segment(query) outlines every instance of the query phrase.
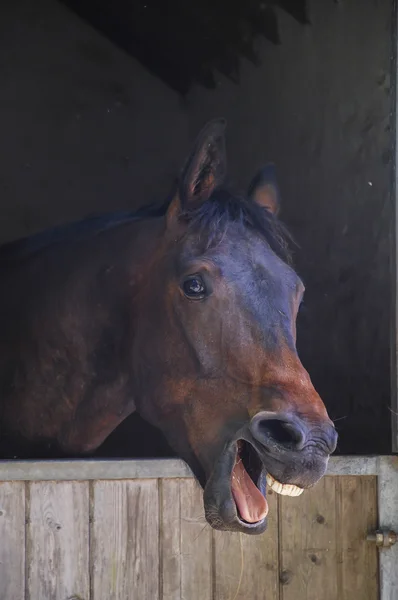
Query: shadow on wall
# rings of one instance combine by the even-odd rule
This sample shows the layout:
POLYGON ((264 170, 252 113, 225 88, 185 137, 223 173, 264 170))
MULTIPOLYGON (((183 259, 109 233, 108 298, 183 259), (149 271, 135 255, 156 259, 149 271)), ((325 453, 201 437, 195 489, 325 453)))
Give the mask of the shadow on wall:
POLYGON ((1 152, 0 182, 2 213, 0 224, 0 241, 5 242, 60 223, 83 217, 88 214, 115 209, 134 209, 167 193, 175 177, 188 143, 186 117, 181 110, 179 97, 147 72, 136 62, 115 47, 62 5, 53 0, 39 0, 33 4, 27 0, 16 0, 0 5, 1 22, 0 51, 2 70, 2 91, 0 100, 1 152))

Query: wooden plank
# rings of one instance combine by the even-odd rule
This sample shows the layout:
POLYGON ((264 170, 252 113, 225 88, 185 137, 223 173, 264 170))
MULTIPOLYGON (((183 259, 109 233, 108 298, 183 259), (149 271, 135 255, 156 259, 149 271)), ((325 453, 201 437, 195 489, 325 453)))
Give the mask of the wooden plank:
POLYGON ((161 484, 161 539, 160 544, 161 552, 162 600, 203 600, 212 599, 212 531, 204 518, 203 499, 203 492, 195 481, 189 480, 176 479, 174 480, 163 480, 161 484))
POLYGON ((0 460, 0 481, 18 480, 23 481, 59 481, 72 480, 77 481, 143 479, 172 478, 193 478, 192 473, 187 464, 180 459, 139 459, 135 460, 125 459, 103 460, 95 459, 56 460, 30 461, 0 460))
POLYGON ((25 484, 21 482, 0 482, 0 599, 23 599, 25 596, 25 484))
POLYGON ((160 564, 161 582, 161 596, 162 600, 181 600, 181 508, 180 485, 180 479, 165 479, 160 482, 161 514, 160 564))
POLYGON ((27 539, 28 582, 27 597, 31 600, 41 599, 56 600, 76 597, 85 599, 89 597, 89 563, 88 559, 89 537, 89 483, 77 482, 38 482, 29 484, 27 539))
POLYGON ((91 559, 92 581, 92 600, 142 600, 146 599, 157 600, 159 596, 159 518, 158 485, 157 480, 138 480, 134 481, 101 481, 93 483, 93 518, 91 536, 92 542, 91 559))
MULTIPOLYGON (((398 456, 379 457, 378 496, 379 526, 388 530, 392 530, 398 533, 398 456)), ((380 578, 380 600, 396 600, 398 597, 398 543, 386 551, 380 551, 379 556, 380 578)))
POLYGON ((339 514, 337 534, 341 557, 338 563, 340 571, 339 577, 340 583, 338 599, 343 600, 351 600, 356 597, 365 600, 377 600, 379 596, 378 559, 376 546, 366 541, 367 533, 377 530, 377 479, 373 477, 362 477, 346 476, 336 479, 337 496, 336 500, 339 514))
MULTIPOLYGON (((186 463, 178 459, 139 459, 135 460, 125 459, 111 459, 107 460, 89 459, 76 459, 72 460, 51 460, 35 461, 0 460, 0 481, 64 481, 69 480, 80 481, 129 479, 186 478, 193 478, 192 473, 186 463)), ((377 475, 379 461, 388 460, 389 457, 349 456, 330 457, 328 469, 328 475, 377 475)))
MULTIPOLYGON (((299 498, 279 497, 280 509, 280 549, 281 563, 280 568, 281 600, 338 600, 336 553, 336 507, 335 479, 331 477, 325 477, 312 489, 307 491, 299 498)), ((360 598, 359 594, 354 596, 350 599, 360 598)))
POLYGON ((377 475, 379 466, 380 457, 372 456, 332 456, 329 460, 327 472, 327 475, 332 476, 353 475, 362 476, 369 475, 377 475))
POLYGON ((181 600, 212 600, 213 596, 212 589, 212 530, 205 520, 203 505, 203 493, 196 481, 192 480, 180 480, 181 529, 181 600))
POLYGON ((259 536, 252 536, 236 533, 214 532, 214 579, 215 599, 220 600, 245 600, 254 599, 279 600, 278 539, 278 508, 276 494, 269 491, 267 496, 269 505, 268 526, 267 532, 259 536))

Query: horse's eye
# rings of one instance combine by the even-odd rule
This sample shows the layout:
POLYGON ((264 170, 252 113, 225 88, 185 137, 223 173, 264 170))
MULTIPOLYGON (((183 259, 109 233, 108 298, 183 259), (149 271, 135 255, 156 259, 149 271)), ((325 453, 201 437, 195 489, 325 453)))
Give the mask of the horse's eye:
POLYGON ((200 275, 194 275, 186 279, 183 283, 183 289, 184 293, 188 298, 192 299, 199 300, 204 298, 206 294, 206 287, 200 275))

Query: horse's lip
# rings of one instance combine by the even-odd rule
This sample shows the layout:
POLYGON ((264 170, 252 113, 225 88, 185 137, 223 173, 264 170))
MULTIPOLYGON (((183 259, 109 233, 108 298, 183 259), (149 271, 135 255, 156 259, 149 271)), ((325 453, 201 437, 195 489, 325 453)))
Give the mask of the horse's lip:
MULTIPOLYGON (((250 444, 256 452, 262 464, 262 470, 258 479, 265 477, 266 471, 260 454, 253 444, 243 435, 239 435, 228 444, 220 456, 216 464, 212 474, 207 481, 204 492, 204 498, 206 517, 213 528, 218 529, 232 531, 237 531, 256 534, 265 531, 267 524, 267 517, 254 523, 249 523, 241 519, 239 516, 236 504, 232 494, 231 482, 232 474, 238 450, 238 441, 242 439, 250 444), (216 519, 214 519, 214 509, 217 509, 216 519)), ((263 491, 259 488, 261 492, 265 495, 263 491)))

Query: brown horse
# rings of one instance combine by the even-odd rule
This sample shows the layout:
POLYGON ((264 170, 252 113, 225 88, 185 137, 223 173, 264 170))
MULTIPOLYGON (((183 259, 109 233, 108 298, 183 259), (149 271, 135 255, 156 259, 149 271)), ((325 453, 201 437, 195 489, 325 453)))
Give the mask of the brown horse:
POLYGON ((126 417, 136 411, 147 421, 159 428, 175 451, 186 461, 203 487, 206 516, 212 527, 258 534, 266 528, 266 484, 279 493, 298 495, 324 475, 330 453, 335 449, 337 435, 324 407, 297 355, 295 322, 304 286, 292 268, 282 227, 277 218, 278 194, 272 167, 267 167, 254 178, 247 195, 239 195, 222 186, 225 177, 224 122, 218 119, 204 128, 183 171, 177 191, 166 204, 131 214, 112 214, 60 228, 3 246, 0 251, 1 298, 0 303, 0 457, 22 449, 31 457, 40 442, 48 445, 51 456, 92 453, 126 417))

